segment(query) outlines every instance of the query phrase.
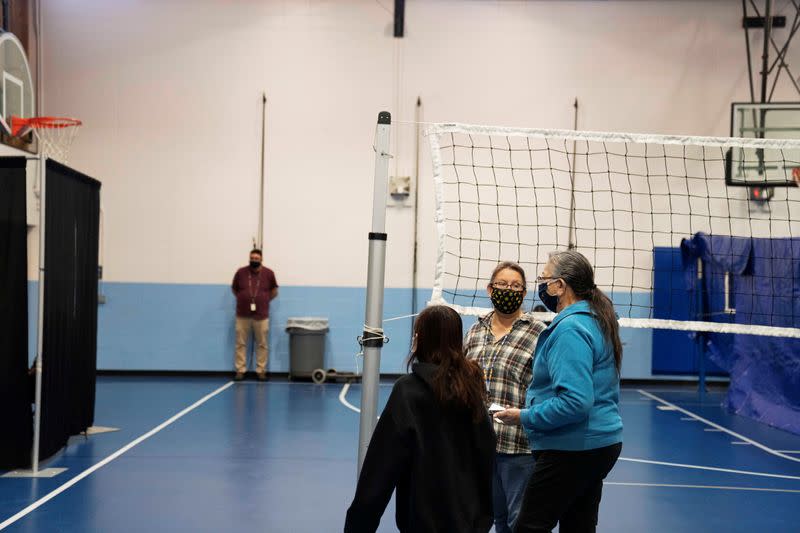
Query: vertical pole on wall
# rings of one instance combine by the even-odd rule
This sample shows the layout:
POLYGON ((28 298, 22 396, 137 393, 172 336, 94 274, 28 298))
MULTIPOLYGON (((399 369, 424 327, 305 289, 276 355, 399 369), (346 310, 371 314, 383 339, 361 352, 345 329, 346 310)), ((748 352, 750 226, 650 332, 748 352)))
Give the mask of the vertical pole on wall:
POLYGON ((404 29, 405 7, 405 0, 395 0, 394 5, 394 9, 393 13, 394 17, 394 32, 393 34, 395 38, 400 38, 404 37, 404 29))
POLYGON ((379 112, 375 137, 375 164, 372 225, 369 235, 369 247, 365 323, 362 341, 364 357, 362 384, 358 457, 358 473, 360 473, 369 443, 377 421, 377 411, 381 350, 384 343, 384 335, 382 326, 385 265, 387 235, 385 231, 386 208, 388 188, 389 147, 391 119, 390 112, 379 112))
MULTIPOLYGON (((37 140, 39 155, 38 175, 39 187, 39 230, 38 285, 37 296, 38 303, 37 320, 35 372, 34 427, 31 467, 34 474, 38 473, 41 426, 42 396, 43 346, 44 298, 45 268, 45 243, 46 163, 46 159, 41 142, 37 140)), ((36 0, 36 83, 38 107, 35 111, 39 116, 43 115, 43 69, 42 0, 36 0)))
MULTIPOLYGON (((575 171, 577 152, 577 142, 573 139, 572 155, 572 159, 570 167, 571 193, 569 217, 570 217, 568 239, 568 248, 573 250, 576 246, 576 242, 575 197, 575 171)), ((578 126, 578 100, 576 96, 573 104, 574 110, 574 117, 573 130, 577 132, 578 126)))
MULTIPOLYGON (((762 57, 761 84, 761 90, 760 99, 761 103, 767 103, 767 88, 769 72, 769 47, 772 36, 772 8, 773 0, 765 0, 764 31, 764 37, 762 57)), ((765 138, 765 127, 766 109, 761 109, 758 123, 753 125, 756 129, 755 133, 757 138, 765 138)), ((759 165, 758 172, 765 181, 767 178, 767 170, 765 166, 765 158, 763 149, 757 149, 756 154, 758 158, 759 165)))
POLYGON ((262 95, 262 129, 261 142, 260 177, 259 200, 259 215, 257 235, 257 248, 263 249, 263 237, 264 215, 264 194, 265 172, 265 147, 266 125, 266 111, 267 99, 265 91, 262 95))
MULTIPOLYGON (((699 396, 701 401, 705 400, 706 385, 705 336, 705 332, 697 332, 696 340, 697 344, 698 368, 698 388, 699 396)), ((703 289, 704 275, 702 258, 698 257, 697 262, 696 291, 697 311, 696 316, 696 320, 701 321, 705 320, 704 308, 703 289)))
MULTIPOLYGON (((767 89, 769 70, 769 47, 772 34, 772 8, 773 0, 765 0, 764 30, 764 38, 762 56, 761 85, 761 103, 767 103, 767 89)), ((762 110, 762 121, 764 112, 766 111, 762 110)), ((763 121, 761 125, 763 128, 763 121)))
MULTIPOLYGON (((415 315, 417 312, 417 282, 418 260, 418 222, 419 188, 420 149, 421 101, 421 97, 418 97, 415 110, 415 160, 414 185, 413 242, 412 267, 412 285, 411 308, 410 314, 415 315)), ((410 326, 411 330, 409 339, 412 344, 416 317, 412 316, 410 326)))
POLYGON ((42 402, 43 341, 44 301, 45 273, 45 240, 46 178, 45 173, 46 157, 40 150, 39 167, 40 196, 39 201, 39 259, 38 288, 37 292, 38 300, 37 327, 36 341, 37 343, 35 365, 35 402, 32 457, 31 462, 33 474, 39 473, 39 457, 42 402))

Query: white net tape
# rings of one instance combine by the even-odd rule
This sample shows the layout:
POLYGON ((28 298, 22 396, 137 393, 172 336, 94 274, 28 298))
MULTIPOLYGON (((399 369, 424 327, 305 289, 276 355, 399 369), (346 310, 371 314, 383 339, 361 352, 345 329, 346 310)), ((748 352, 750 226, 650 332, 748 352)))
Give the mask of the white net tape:
MULTIPOLYGON (((648 135, 491 127, 455 124, 436 124, 425 130, 431 146, 436 196, 436 221, 439 245, 431 303, 449 305, 464 314, 479 315, 492 309, 485 292, 491 272, 499 261, 512 260, 523 266, 531 279, 536 276, 552 251, 573 245, 594 264, 597 284, 611 297, 620 315, 620 324, 626 327, 766 335, 800 338, 800 305, 791 300, 800 300, 800 188, 793 185, 800 162, 800 140, 784 140, 648 135), (658 250, 679 250, 683 241, 699 233, 717 239, 789 242, 789 275, 768 267, 769 276, 725 285, 725 313, 708 312, 687 316, 670 307, 677 300, 690 301, 691 276, 687 277, 684 263, 667 272, 667 288, 662 275, 658 280, 654 254, 658 250), (771 202, 757 204, 748 199, 748 188, 727 185, 733 162, 734 170, 754 185, 765 176, 779 176, 792 186, 776 187, 771 202), (743 307, 762 295, 752 288, 759 282, 775 288, 769 302, 783 300, 784 307, 774 305, 768 314, 727 312, 737 297, 743 307), (658 295, 667 294, 667 304, 658 301, 658 295)), ((734 272, 746 276, 753 263, 734 272)), ((718 263, 733 262, 731 252, 718 263)), ((528 303, 533 305, 533 292, 529 286, 528 303)))

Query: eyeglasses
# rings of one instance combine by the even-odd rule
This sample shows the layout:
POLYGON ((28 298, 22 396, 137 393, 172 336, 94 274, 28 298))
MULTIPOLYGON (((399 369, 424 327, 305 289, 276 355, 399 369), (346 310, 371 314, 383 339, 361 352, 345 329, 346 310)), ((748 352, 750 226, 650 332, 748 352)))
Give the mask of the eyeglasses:
POLYGON ((514 282, 510 284, 504 281, 492 282, 491 286, 496 289, 504 290, 509 289, 516 292, 520 292, 525 290, 525 285, 517 282, 514 282))
POLYGON ((544 283, 556 280, 561 278, 548 277, 544 277, 540 276, 536 278, 535 282, 538 284, 544 283))

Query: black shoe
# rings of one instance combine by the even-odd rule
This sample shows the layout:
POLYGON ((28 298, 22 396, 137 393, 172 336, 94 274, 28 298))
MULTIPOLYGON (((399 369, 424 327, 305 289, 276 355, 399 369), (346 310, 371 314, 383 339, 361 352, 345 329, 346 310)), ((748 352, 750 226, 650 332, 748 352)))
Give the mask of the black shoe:
POLYGON ((257 379, 262 382, 270 381, 269 380, 269 378, 267 374, 265 373, 258 373, 257 375, 257 379))
POLYGON ((241 372, 237 372, 234 377, 233 380, 238 382, 239 381, 243 381, 245 374, 241 372))

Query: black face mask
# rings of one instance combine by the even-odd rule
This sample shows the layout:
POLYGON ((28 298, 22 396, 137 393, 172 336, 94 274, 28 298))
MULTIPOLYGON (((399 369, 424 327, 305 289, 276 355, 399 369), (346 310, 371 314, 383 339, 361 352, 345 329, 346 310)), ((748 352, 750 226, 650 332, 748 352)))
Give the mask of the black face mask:
POLYGON ((254 270, 259 268, 261 264, 261 262, 259 261, 253 261, 251 260, 249 264, 250 268, 254 269, 254 270))
POLYGON ((511 289, 501 289, 493 288, 491 296, 491 300, 494 307, 498 312, 509 315, 515 313, 520 307, 524 298, 524 291, 515 291, 511 289))
POLYGON ((547 292, 548 283, 541 283, 538 287, 538 294, 540 299, 546 308, 555 314, 557 312, 558 300, 559 300, 558 296, 549 295, 547 292))

